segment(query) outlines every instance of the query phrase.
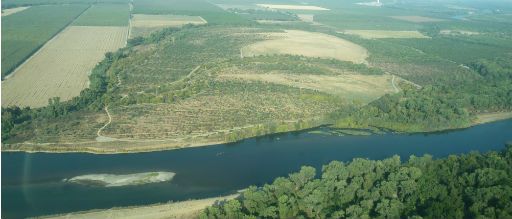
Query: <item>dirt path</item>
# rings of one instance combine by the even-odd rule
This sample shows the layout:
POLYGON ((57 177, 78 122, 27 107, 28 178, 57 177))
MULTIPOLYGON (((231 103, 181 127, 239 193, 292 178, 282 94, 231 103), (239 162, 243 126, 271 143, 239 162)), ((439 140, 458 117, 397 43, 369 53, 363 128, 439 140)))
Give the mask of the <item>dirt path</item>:
POLYGON ((117 139, 105 136, 104 137, 101 133, 107 126, 111 124, 112 120, 112 118, 108 110, 108 106, 106 106, 105 109, 106 112, 109 120, 108 121, 108 122, 104 124, 101 128, 99 128, 97 132, 97 136, 96 141, 101 142, 115 141, 119 139, 117 139))

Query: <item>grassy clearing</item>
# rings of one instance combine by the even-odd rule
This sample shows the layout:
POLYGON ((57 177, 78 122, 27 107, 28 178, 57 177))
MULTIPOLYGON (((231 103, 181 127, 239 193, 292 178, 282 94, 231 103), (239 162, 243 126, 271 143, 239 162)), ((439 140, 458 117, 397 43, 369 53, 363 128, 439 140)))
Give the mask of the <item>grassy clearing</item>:
POLYGON ((309 10, 322 11, 329 10, 329 9, 317 6, 303 5, 291 5, 269 4, 255 4, 263 8, 275 9, 292 10, 309 10))
POLYGON ((287 30, 283 33, 273 33, 269 34, 269 40, 255 43, 251 45, 247 46, 242 49, 243 56, 249 56, 275 54, 284 54, 301 55, 309 57, 315 57, 330 58, 345 61, 350 61, 356 63, 365 63, 368 56, 366 49, 356 44, 338 37, 320 33, 300 31, 296 30, 287 30))
POLYGON ((24 10, 29 8, 29 6, 25 7, 19 7, 6 9, 2 9, 1 14, 2 18, 4 16, 7 16, 24 10))
POLYGON ((81 26, 127 26, 129 18, 129 8, 128 4, 94 4, 75 21, 72 25, 81 26))
POLYGON ((131 21, 130 34, 130 38, 141 36, 149 36, 153 32, 160 30, 167 27, 180 27, 186 24, 193 24, 198 25, 207 23, 208 22, 199 16, 175 15, 152 15, 138 14, 134 14, 131 21))
POLYGON ((105 52, 114 51, 123 46, 126 40, 127 28, 123 27, 98 27, 70 26, 63 31, 47 44, 36 54, 14 72, 13 76, 6 80, 2 84, 2 106, 8 106, 12 105, 38 107, 48 105, 48 99, 54 97, 59 97, 63 100, 68 100, 75 96, 79 95, 81 90, 88 87, 88 74, 97 63, 103 59, 105 52))
POLYGON ((275 74, 220 74, 220 78, 245 80, 254 81, 260 81, 264 82, 284 85, 303 89, 307 89, 340 96, 347 100, 353 101, 355 100, 364 103, 370 102, 388 93, 392 93, 393 89, 390 75, 364 75, 352 74, 332 76, 322 75, 314 75, 302 74, 298 75, 290 74, 283 74, 277 73, 275 74))
POLYGON ((366 39, 372 39, 391 38, 430 38, 417 31, 396 31, 374 30, 345 30, 341 33, 356 35, 366 39))
POLYGON ((85 5, 57 5, 53 6, 35 6, 20 12, 2 18, 2 48, 1 52, 2 56, 1 61, 2 68, 1 70, 2 78, 11 72, 42 46, 46 42, 59 32, 83 12, 89 6, 85 5))
POLYGON ((390 16, 391 18, 406 21, 416 23, 421 23, 434 22, 438 22, 445 21, 447 20, 441 19, 428 17, 420 16, 390 16))

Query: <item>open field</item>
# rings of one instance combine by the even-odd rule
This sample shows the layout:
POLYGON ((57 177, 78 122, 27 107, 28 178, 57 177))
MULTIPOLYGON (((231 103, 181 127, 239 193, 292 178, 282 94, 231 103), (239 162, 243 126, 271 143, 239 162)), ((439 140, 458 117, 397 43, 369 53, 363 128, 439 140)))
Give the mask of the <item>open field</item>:
POLYGON ((150 205, 148 206, 139 206, 116 208, 105 210, 95 210, 84 212, 80 212, 51 216, 40 217, 47 219, 79 219, 102 218, 148 219, 178 218, 193 218, 197 217, 201 210, 202 210, 218 201, 230 200, 240 196, 237 194, 226 196, 202 199, 177 202, 171 203, 150 205))
POLYGON ((129 8, 128 4, 94 4, 86 11, 79 17, 76 20, 72 25, 79 26, 127 26, 129 18, 129 8))
POLYGON ((152 32, 168 27, 180 27, 186 24, 191 24, 198 25, 207 23, 208 22, 199 16, 175 15, 155 15, 137 14, 133 14, 130 25, 131 25, 130 38, 141 36, 148 36, 152 32))
POLYGON ((314 22, 314 14, 297 14, 298 18, 302 21, 307 22, 314 22))
POLYGON ((438 22, 445 21, 447 20, 441 19, 428 17, 420 16, 389 16, 392 18, 405 21, 416 23, 421 23, 434 22, 438 22))
POLYGON ((48 99, 52 97, 59 97, 63 100, 68 100, 75 96, 79 95, 81 90, 88 87, 88 74, 97 63, 103 59, 105 52, 114 51, 123 46, 124 46, 127 32, 127 27, 102 27, 70 26, 63 31, 19 68, 14 73, 10 78, 2 82, 2 106, 8 106, 12 105, 38 107, 48 105, 48 99))
POLYGON ((477 35, 481 33, 473 31, 459 30, 453 30, 443 29, 442 31, 441 29, 439 33, 445 35, 466 35, 470 36, 473 35, 477 35))
POLYGON ((25 7, 19 7, 6 9, 2 9, 1 14, 2 17, 5 16, 11 15, 18 12, 22 11, 29 8, 29 6, 25 7))
POLYGON ((85 5, 53 5, 51 6, 34 6, 20 12, 2 18, 2 38, 1 63, 2 67, 1 72, 3 78, 26 60, 30 56, 40 48, 46 42, 57 34, 77 17, 89 6, 85 5))
POLYGON ((316 57, 329 58, 358 63, 365 63, 368 56, 368 53, 366 49, 352 42, 333 36, 321 33, 309 32, 294 30, 287 30, 283 33, 269 33, 269 40, 258 42, 242 48, 243 57, 248 56, 275 54, 284 54, 301 55, 309 57, 316 57))
POLYGON ((302 5, 292 5, 268 4, 256 4, 256 5, 264 8, 275 9, 294 10, 321 10, 319 11, 329 10, 329 9, 321 7, 316 6, 302 5))
POLYGON ((358 75, 360 74, 331 76, 323 75, 315 75, 301 74, 297 75, 289 74, 222 74, 218 76, 222 78, 265 82, 279 84, 304 89, 308 89, 341 96, 349 100, 357 100, 365 102, 370 102, 384 95, 384 94, 393 92, 390 75, 358 75))
POLYGON ((397 31, 375 30, 345 30, 339 33, 342 33, 356 35, 366 39, 372 39, 391 38, 431 38, 429 37, 424 35, 417 31, 397 31))

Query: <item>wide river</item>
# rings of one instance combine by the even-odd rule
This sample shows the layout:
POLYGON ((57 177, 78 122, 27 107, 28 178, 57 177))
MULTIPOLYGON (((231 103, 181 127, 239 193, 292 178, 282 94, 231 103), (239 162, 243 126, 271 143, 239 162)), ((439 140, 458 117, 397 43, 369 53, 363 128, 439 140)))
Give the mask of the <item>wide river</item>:
POLYGON ((454 131, 423 134, 391 134, 364 136, 330 136, 300 132, 269 136, 245 140, 238 143, 156 152, 129 154, 101 155, 78 153, 59 154, 14 152, 1 154, 2 170, 2 218, 17 218, 95 209, 102 209, 120 206, 140 205, 199 198, 229 194, 251 185, 260 185, 271 182, 275 177, 284 176, 299 169, 303 165, 310 165, 318 168, 333 160, 349 161, 357 157, 380 159, 397 154, 405 161, 411 155, 431 154, 436 158, 475 151, 501 150, 507 142, 512 141, 512 120, 506 120, 454 131), (135 186, 113 187, 94 187, 63 182, 63 179, 86 174, 97 174, 101 173, 124 174, 146 172, 151 171, 168 171, 177 173, 172 181, 135 186))

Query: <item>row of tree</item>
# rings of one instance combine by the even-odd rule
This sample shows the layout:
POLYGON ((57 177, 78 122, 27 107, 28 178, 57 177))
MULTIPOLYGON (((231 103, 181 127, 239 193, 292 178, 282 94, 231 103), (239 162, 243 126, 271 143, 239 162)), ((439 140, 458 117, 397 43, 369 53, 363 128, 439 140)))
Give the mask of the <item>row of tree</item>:
POLYGON ((411 156, 407 162, 401 163, 400 157, 396 156, 383 160, 376 161, 358 158, 348 163, 334 161, 323 167, 319 177, 314 167, 302 167, 300 172, 291 174, 287 177, 279 177, 271 184, 267 184, 262 187, 251 186, 236 199, 218 203, 206 209, 200 214, 200 218, 512 218, 512 146, 508 145, 503 151, 481 154, 476 152, 459 156, 452 156, 436 160, 427 154, 421 157, 411 156))

